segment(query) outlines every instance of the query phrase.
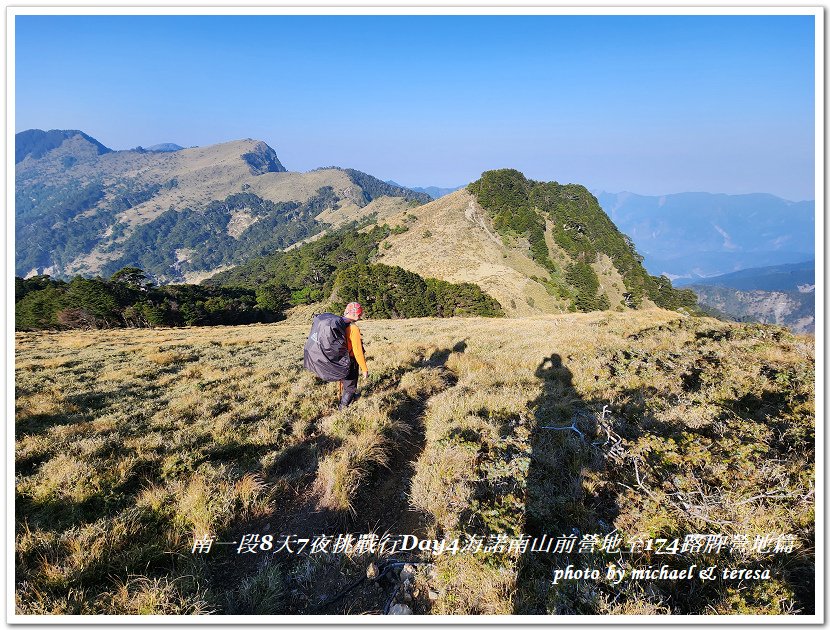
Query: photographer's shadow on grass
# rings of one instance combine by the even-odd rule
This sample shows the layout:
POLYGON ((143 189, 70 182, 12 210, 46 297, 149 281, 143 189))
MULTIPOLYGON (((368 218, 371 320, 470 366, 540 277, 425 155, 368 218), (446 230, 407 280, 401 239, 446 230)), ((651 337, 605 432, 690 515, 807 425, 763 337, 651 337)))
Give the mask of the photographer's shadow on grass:
MULTIPOLYGON (((535 411, 535 427, 531 437, 530 461, 526 481, 525 523, 524 532, 532 538, 546 535, 551 538, 597 532, 607 527, 617 513, 616 496, 591 496, 584 488, 585 476, 604 469, 602 453, 592 444, 599 430, 596 419, 596 404, 583 400, 574 387, 572 374, 557 353, 541 361, 534 374, 541 381, 542 391, 531 406, 535 411)), ((560 563, 579 565, 578 555, 535 553, 528 551, 520 559, 514 601, 514 614, 548 614, 552 612, 582 613, 591 611, 556 611, 550 596, 552 569, 560 563)))

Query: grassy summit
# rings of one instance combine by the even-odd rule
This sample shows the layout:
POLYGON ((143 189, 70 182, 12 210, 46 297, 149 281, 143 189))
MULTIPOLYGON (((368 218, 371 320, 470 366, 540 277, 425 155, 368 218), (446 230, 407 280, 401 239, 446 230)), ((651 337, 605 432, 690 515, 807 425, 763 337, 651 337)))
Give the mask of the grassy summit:
POLYGON ((640 306, 646 298, 659 307, 696 309, 696 298, 692 292, 674 290, 668 278, 649 276, 642 264, 642 258, 636 251, 630 238, 620 232, 590 192, 582 185, 528 180, 522 173, 511 168, 484 172, 480 179, 470 184, 467 189, 490 215, 497 231, 506 239, 527 238, 532 258, 550 272, 550 282, 554 289, 570 299, 577 310, 586 311, 640 306), (600 283, 595 266, 601 254, 608 257, 624 282, 622 300, 612 304, 607 294, 599 293, 600 283), (547 243, 546 230, 552 235, 553 247, 547 243))

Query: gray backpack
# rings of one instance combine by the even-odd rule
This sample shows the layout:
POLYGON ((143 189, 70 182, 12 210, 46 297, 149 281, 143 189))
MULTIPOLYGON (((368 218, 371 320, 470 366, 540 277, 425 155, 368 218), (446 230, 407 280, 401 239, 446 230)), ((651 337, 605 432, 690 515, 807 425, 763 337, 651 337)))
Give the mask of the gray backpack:
POLYGON ((323 313, 314 317, 310 333, 304 347, 304 367, 325 381, 338 381, 344 379, 348 375, 351 361, 346 343, 346 328, 350 323, 342 317, 329 313, 323 313))

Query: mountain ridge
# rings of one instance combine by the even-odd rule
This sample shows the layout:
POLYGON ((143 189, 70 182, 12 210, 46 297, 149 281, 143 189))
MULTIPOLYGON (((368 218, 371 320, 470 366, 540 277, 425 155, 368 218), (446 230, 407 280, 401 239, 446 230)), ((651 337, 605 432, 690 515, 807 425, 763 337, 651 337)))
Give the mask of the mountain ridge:
POLYGON ((76 137, 80 137, 95 148, 99 155, 114 151, 80 130, 55 130, 45 131, 37 129, 30 129, 16 134, 15 141, 15 163, 18 164, 27 158, 38 160, 54 149, 60 147, 65 141, 76 137))
POLYGON ((620 229, 634 239, 650 273, 664 274, 673 279, 688 278, 704 278, 751 267, 800 262, 814 257, 815 205, 813 201, 791 202, 767 193, 732 195, 720 193, 680 193, 658 196, 647 196, 628 192, 620 193, 599 192, 596 197, 620 229))
MULTIPOLYGON (((380 197, 398 199, 400 205, 427 200, 428 196, 387 185, 376 178, 352 169, 318 169, 304 173, 287 172, 272 148, 262 141, 248 139, 166 152, 98 150, 98 142, 84 134, 63 133, 50 136, 53 141, 38 159, 23 159, 16 167, 16 275, 49 274, 63 279, 76 275, 108 274, 124 266, 140 266, 159 282, 175 282, 206 275, 241 260, 240 256, 282 248, 329 225, 343 222, 338 214, 351 219, 359 216, 362 209, 380 197), (299 229, 284 230, 296 212, 304 215, 299 229), (240 195, 247 195, 249 206, 239 206, 240 195), (266 234, 269 225, 284 232, 266 234), (328 212, 318 225, 313 217, 328 212)), ((43 134, 25 134, 17 138, 28 148, 30 137, 42 138, 43 134)), ((388 205, 378 211, 389 212, 388 205)))
POLYGON ((693 281, 682 285, 697 294, 701 305, 738 321, 752 321, 782 325, 798 333, 813 333, 815 328, 815 261, 807 261, 802 263, 752 268, 701 280, 693 281))
MULTIPOLYGON (((621 195, 606 213, 599 199, 581 185, 532 181, 513 169, 486 171, 478 181, 433 201, 430 196, 349 168, 323 167, 302 173, 288 171, 271 146, 250 138, 190 149, 113 151, 80 131, 25 133, 19 138, 25 156, 16 166, 16 273, 21 276, 48 274, 62 279, 77 275, 110 275, 124 267, 141 267, 156 283, 197 282, 255 259, 303 245, 353 221, 387 222, 393 229, 375 244, 375 261, 446 282, 472 282, 493 294, 509 315, 655 306, 696 310, 693 293, 676 290, 666 278, 648 274, 634 241, 615 224, 614 213, 623 221, 632 214, 626 204, 635 197, 659 208, 690 199, 687 193, 655 200, 631 194, 621 195)), ((724 228, 716 225, 719 240, 731 238, 724 228)), ((693 198, 712 199, 712 195, 692 193, 693 198)), ((775 201, 774 195, 748 196, 775 201)))
POLYGON ((592 198, 590 209, 569 206, 566 197, 589 195, 583 186, 528 181, 517 170, 486 171, 476 183, 430 203, 409 207, 387 216, 382 226, 364 222, 363 228, 338 236, 335 232, 295 250, 254 259, 205 281, 210 285, 255 287, 271 284, 300 303, 306 300, 324 300, 350 279, 354 265, 384 266, 447 282, 476 285, 495 298, 508 316, 530 316, 571 311, 660 307, 697 312, 694 293, 674 290, 666 279, 651 278, 643 270, 632 247, 592 198), (563 207, 548 215, 534 214, 531 220, 521 198, 507 200, 506 204, 495 208, 490 201, 516 184, 524 189, 522 193, 546 195, 561 188, 563 207), (562 238, 562 211, 582 222, 581 236, 562 238), (360 247, 341 251, 341 241, 363 239, 360 247), (539 229, 530 233, 517 230, 526 223, 539 229), (287 276, 281 271, 288 267, 296 270, 287 276))

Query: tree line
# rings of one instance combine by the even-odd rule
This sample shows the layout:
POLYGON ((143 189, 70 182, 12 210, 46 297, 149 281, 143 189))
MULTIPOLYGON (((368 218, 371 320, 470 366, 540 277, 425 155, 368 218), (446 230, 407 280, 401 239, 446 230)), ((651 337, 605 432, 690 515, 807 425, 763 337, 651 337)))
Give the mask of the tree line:
POLYGON ((154 286, 140 268, 128 267, 118 271, 108 279, 75 277, 69 282, 53 279, 45 274, 26 279, 15 277, 15 330, 28 331, 51 329, 98 329, 102 328, 242 324, 271 322, 281 320, 288 300, 272 288, 251 289, 184 285, 154 286))
POLYGON ((184 284, 156 286, 141 268, 124 267, 106 279, 76 277, 67 282, 44 275, 15 279, 15 329, 22 331, 127 327, 226 325, 274 322, 285 318, 285 311, 295 305, 320 303, 333 312, 342 312, 346 303, 356 300, 362 302, 367 316, 375 318, 448 317, 460 315, 499 316, 504 314, 499 303, 474 284, 459 284, 425 278, 401 268, 372 263, 379 242, 393 230, 384 224, 363 232, 353 229, 344 229, 293 250, 255 259, 198 285, 184 284))
POLYGON ((350 300, 360 302, 367 317, 382 319, 391 319, 417 317, 448 317, 466 315, 497 317, 504 314, 500 304, 474 284, 468 283, 457 284, 431 278, 425 279, 419 275, 405 270, 400 267, 381 264, 357 264, 341 270, 335 278, 332 311, 340 314, 350 300))

